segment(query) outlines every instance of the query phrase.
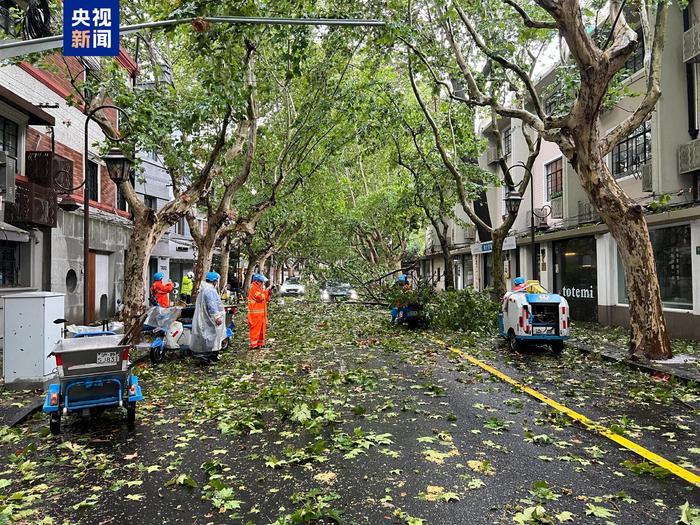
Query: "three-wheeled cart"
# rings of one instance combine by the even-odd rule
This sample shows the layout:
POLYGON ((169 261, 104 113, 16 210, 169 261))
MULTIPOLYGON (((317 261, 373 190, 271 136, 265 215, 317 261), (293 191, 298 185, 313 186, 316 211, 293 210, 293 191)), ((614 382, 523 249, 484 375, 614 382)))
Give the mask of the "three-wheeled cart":
POLYGON ((557 294, 549 293, 536 281, 528 281, 522 290, 506 293, 503 299, 501 311, 498 320, 499 334, 507 340, 510 350, 515 351, 525 344, 545 344, 550 346, 555 353, 561 352, 570 334, 569 317, 569 305, 565 298, 557 294))
POLYGON ((61 418, 71 413, 85 415, 89 415, 95 411, 111 407, 126 407, 127 422, 131 425, 135 422, 137 402, 143 400, 141 389, 137 377, 131 374, 129 355, 130 345, 119 344, 124 336, 99 333, 91 333, 59 341, 50 355, 55 357, 59 383, 50 384, 42 411, 50 415, 50 429, 53 434, 60 434, 61 418))

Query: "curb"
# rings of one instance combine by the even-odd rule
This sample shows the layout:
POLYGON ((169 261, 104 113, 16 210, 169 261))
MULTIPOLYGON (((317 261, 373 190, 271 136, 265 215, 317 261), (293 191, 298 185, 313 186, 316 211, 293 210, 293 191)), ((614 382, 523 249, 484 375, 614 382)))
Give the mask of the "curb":
POLYGON ((588 345, 574 340, 570 340, 566 342, 566 346, 571 347, 585 354, 598 354, 605 360, 618 363, 622 363, 632 368, 651 374, 657 373, 668 374, 681 380, 687 382, 694 382, 700 384, 700 371, 694 370, 688 370, 680 367, 647 361, 643 361, 633 360, 626 357, 624 352, 617 350, 595 349, 588 345))

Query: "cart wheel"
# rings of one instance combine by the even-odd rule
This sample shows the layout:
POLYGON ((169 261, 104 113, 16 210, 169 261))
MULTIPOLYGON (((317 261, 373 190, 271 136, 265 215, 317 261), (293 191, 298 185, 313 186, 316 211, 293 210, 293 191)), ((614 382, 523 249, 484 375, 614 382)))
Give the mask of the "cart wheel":
POLYGON ((61 426, 61 416, 59 412, 51 414, 50 421, 50 430, 53 435, 59 435, 61 426))
POLYGON ((135 422, 136 416, 136 402, 128 402, 127 407, 127 422, 129 426, 133 426, 135 422))
POLYGON ((160 363, 164 360, 165 356, 165 350, 163 346, 158 347, 150 349, 150 359, 153 364, 160 363))
POLYGON ((227 337, 222 341, 220 350, 223 351, 227 350, 229 346, 230 342, 230 337, 227 337))
POLYGON ((508 343, 508 347, 511 352, 517 352, 519 349, 520 345, 517 339, 516 338, 514 331, 511 329, 510 331, 509 329, 507 341, 508 343))
POLYGON ((564 342, 562 341, 554 341, 550 344, 552 352, 557 355, 561 353, 563 351, 564 347, 564 342))

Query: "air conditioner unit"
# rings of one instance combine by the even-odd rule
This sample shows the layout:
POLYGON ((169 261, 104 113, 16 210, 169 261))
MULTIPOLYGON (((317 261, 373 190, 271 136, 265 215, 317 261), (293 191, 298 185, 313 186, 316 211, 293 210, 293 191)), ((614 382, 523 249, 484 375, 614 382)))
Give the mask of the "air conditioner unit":
POLYGON ((647 192, 653 192, 652 185, 652 166, 650 162, 642 167, 642 191, 647 192))
POLYGON ((475 238, 475 228, 473 227, 467 227, 463 229, 463 242, 466 243, 470 243, 474 242, 475 238))
POLYGON ((499 158, 498 153, 496 147, 489 147, 486 153, 486 156, 487 164, 493 164, 498 162, 499 158))
POLYGON ((680 145, 678 151, 678 168, 680 174, 687 173, 700 169, 700 139, 680 145))
POLYGON ((692 62, 696 62, 700 61, 700 26, 696 24, 683 34, 683 60, 685 63, 692 62))
POLYGON ((4 201, 8 203, 15 203, 15 190, 16 186, 15 177, 15 164, 13 160, 9 158, 6 152, 0 150, 0 192, 2 195, 4 201))

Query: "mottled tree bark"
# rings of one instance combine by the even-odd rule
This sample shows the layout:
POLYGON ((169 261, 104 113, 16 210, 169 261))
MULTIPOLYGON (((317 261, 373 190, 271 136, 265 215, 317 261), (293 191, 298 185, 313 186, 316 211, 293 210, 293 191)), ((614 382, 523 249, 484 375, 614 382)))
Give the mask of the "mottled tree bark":
POLYGON ((228 278, 230 263, 230 255, 232 240, 227 237, 221 241, 221 248, 220 268, 221 280, 220 287, 222 291, 228 282, 228 278))
POLYGON ((571 160, 588 195, 617 243, 624 270, 629 302, 631 333, 629 347, 630 354, 636 358, 661 359, 670 357, 672 353, 664 316, 659 283, 656 277, 655 258, 645 218, 641 206, 629 198, 612 176, 598 146, 597 127, 592 127, 587 140, 580 136, 579 143, 592 145, 590 147, 580 148, 571 160))

